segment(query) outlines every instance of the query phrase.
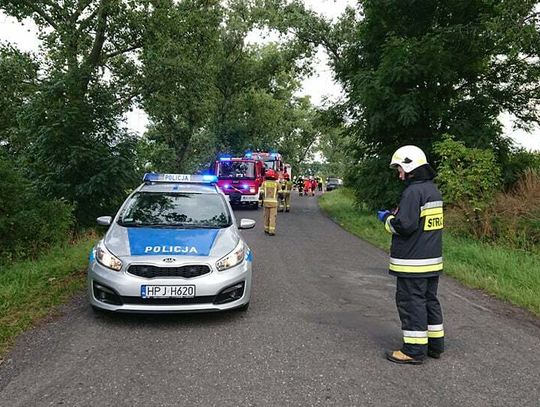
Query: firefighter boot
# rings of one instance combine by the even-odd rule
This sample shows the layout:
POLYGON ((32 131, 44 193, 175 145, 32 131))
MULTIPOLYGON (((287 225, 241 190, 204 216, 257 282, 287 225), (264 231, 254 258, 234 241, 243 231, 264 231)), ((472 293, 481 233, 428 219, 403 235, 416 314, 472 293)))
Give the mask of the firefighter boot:
POLYGON ((422 359, 413 358, 401 352, 401 350, 396 350, 398 351, 387 351, 386 354, 386 358, 390 361, 400 364, 411 364, 415 365, 424 363, 422 359))

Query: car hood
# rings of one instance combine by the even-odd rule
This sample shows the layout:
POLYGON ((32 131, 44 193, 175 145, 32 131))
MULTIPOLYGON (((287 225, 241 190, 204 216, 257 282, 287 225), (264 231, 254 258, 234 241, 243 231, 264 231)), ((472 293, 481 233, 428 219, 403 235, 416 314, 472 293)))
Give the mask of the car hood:
POLYGON ((219 229, 170 229, 137 227, 133 228, 114 224, 107 233, 104 239, 105 246, 115 255, 121 258, 130 257, 138 261, 142 261, 146 258, 156 260, 155 256, 168 257, 179 257, 191 261, 200 261, 207 258, 220 258, 232 251, 237 244, 240 237, 237 228, 233 225, 227 228, 219 229))

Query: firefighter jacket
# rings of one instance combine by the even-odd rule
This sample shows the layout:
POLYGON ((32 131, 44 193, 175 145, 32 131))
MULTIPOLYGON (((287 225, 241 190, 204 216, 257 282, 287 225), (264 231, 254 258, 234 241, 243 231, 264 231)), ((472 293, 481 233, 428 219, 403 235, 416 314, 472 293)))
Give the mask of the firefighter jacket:
POLYGON ((261 188, 263 191, 263 205, 266 207, 277 207, 277 196, 279 187, 279 182, 275 180, 266 180, 262 183, 261 188))
POLYGON ((281 180, 279 184, 279 192, 285 194, 287 194, 291 192, 293 186, 293 182, 289 180, 287 180, 283 179, 285 180, 281 180))
POLYGON ((292 190, 293 186, 293 182, 289 180, 286 180, 285 183, 285 188, 284 192, 286 193, 290 193, 292 190))
POLYGON ((391 274, 401 277, 430 277, 438 275, 443 270, 442 247, 443 209, 442 196, 432 180, 419 180, 410 182, 402 195, 397 212, 386 217, 385 222, 386 231, 393 233, 389 269, 391 274))

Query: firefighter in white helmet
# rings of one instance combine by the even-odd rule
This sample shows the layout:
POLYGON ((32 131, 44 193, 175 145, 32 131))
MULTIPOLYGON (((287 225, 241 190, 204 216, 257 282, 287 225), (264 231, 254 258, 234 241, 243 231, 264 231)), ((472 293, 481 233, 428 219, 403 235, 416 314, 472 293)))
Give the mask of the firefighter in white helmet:
POLYGON ((398 149, 392 157, 390 166, 398 170, 399 177, 407 185, 401 196, 399 207, 395 212, 384 210, 378 212, 378 217, 385 225, 386 230, 393 234, 392 239, 389 272, 397 277, 396 294, 396 303, 401 322, 403 334, 403 343, 400 350, 386 352, 386 358, 393 362, 405 364, 421 364, 426 355, 438 359, 444 350, 444 336, 442 310, 437 295, 439 276, 443 269, 442 248, 443 208, 442 196, 433 181, 435 173, 428 163, 424 152, 416 146, 408 145, 398 149))

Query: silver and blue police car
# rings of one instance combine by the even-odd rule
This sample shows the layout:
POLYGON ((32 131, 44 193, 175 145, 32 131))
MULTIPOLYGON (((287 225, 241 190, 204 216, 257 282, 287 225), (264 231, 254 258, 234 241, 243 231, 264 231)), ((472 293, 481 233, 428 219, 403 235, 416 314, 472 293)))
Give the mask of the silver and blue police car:
POLYGON ((228 200, 216 185, 217 178, 209 175, 202 176, 192 175, 147 173, 143 179, 143 183, 126 200, 115 217, 105 216, 98 218, 98 224, 110 226, 104 237, 91 251, 87 278, 89 299, 93 309, 123 312, 183 312, 216 311, 235 309, 245 310, 249 307, 252 273, 252 252, 240 234, 238 229, 249 229, 255 227, 255 220, 243 219, 237 224, 228 200))

